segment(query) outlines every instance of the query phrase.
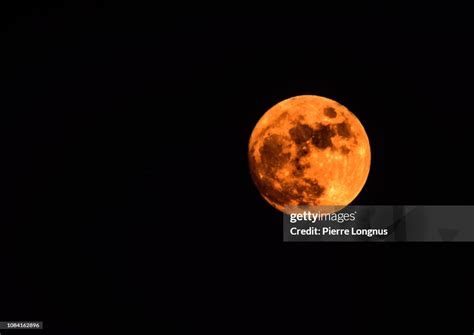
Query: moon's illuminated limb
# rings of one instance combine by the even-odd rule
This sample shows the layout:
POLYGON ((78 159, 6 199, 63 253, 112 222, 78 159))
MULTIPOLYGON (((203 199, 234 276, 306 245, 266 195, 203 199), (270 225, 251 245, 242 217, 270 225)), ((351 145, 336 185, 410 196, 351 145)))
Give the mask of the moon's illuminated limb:
POLYGON ((270 108, 259 120, 252 133, 249 143, 249 162, 252 178, 263 197, 273 206, 282 212, 286 206, 318 205, 323 206, 345 206, 352 202, 362 189, 367 179, 370 167, 371 155, 368 137, 360 121, 345 107, 333 100, 319 96, 305 95, 291 98, 283 101, 270 108))

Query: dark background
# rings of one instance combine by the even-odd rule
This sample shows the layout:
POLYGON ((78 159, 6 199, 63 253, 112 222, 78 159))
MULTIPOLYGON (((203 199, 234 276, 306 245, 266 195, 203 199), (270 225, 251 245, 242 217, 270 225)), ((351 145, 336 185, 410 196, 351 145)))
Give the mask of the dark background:
POLYGON ((472 244, 429 244, 407 243, 379 244, 283 244, 281 214, 267 204, 252 184, 247 165, 247 144, 253 127, 264 112, 277 102, 296 95, 313 94, 329 97, 347 106, 362 121, 371 142, 372 164, 368 182, 354 204, 447 205, 472 204, 471 122, 472 102, 472 25, 464 9, 365 6, 288 10, 286 14, 238 15, 233 9, 217 14, 188 14, 159 7, 133 7, 101 2, 77 5, 61 2, 39 5, 33 2, 7 6, 2 4, 1 38, 2 62, 1 88, 2 184, 2 211, 0 227, 0 320, 43 320, 48 334, 81 334, 122 332, 170 334, 286 331, 290 333, 396 333, 441 331, 451 334, 471 334, 474 328, 472 313, 472 244))

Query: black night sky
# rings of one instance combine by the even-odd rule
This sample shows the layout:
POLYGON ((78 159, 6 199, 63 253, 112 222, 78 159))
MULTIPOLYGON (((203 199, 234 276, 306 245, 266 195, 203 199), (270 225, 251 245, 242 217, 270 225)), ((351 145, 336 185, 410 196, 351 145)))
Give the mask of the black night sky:
POLYGON ((47 334, 137 333, 171 334, 287 331, 292 334, 404 333, 410 330, 428 334, 433 328, 451 334, 472 334, 472 244, 362 244, 283 244, 281 214, 265 203, 252 183, 248 169, 247 146, 251 131, 262 114, 277 102, 296 95, 313 94, 329 97, 348 107, 362 121, 371 142, 372 164, 368 182, 354 204, 447 205, 472 204, 471 122, 472 104, 472 22, 461 8, 407 8, 359 6, 273 15, 239 15, 232 11, 186 14, 157 7, 131 7, 105 2, 76 5, 58 1, 40 6, 34 2, 9 7, 1 5, 2 68, 2 213, 0 223, 0 320, 44 320, 47 334))

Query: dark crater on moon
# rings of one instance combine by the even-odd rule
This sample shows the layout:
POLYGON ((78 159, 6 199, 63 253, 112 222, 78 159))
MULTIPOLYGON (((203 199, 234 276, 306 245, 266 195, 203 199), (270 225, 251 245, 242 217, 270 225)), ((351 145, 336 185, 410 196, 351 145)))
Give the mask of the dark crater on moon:
POLYGON ((318 181, 315 179, 313 179, 305 178, 304 181, 310 189, 307 189, 308 193, 310 193, 319 198, 323 193, 325 189, 323 186, 319 185, 318 181))
POLYGON ((302 164, 299 157, 298 157, 293 160, 293 164, 292 165, 294 168, 292 172, 293 176, 298 177, 300 177, 304 175, 304 170, 310 166, 302 164))
POLYGON ((282 136, 273 134, 266 138, 263 144, 260 149, 261 161, 264 171, 268 174, 273 174, 277 170, 282 167, 285 163, 289 161, 291 154, 283 152, 283 146, 284 142, 282 136))
POLYGON ((318 129, 314 130, 313 132, 312 139, 312 143, 317 147, 321 149, 324 149, 332 146, 332 144, 331 137, 335 135, 335 133, 333 129, 329 126, 320 124, 318 129))
POLYGON ((311 203, 316 204, 315 199, 319 198, 323 193, 325 189, 320 185, 319 185, 318 181, 314 179, 304 178, 301 182, 294 185, 294 193, 292 199, 298 202, 298 205, 308 205, 308 199, 311 203), (311 199, 306 198, 305 193, 313 195, 311 199))
POLYGON ((301 144, 305 142, 311 138, 313 131, 313 130, 309 125, 305 124, 298 123, 298 124, 289 130, 289 134, 292 140, 297 144, 301 144))
POLYGON ((343 122, 335 125, 336 127, 337 134, 345 138, 349 138, 353 135, 352 134, 349 123, 343 122))
POLYGON ((327 117, 334 118, 337 116, 337 113, 333 107, 327 107, 324 109, 324 113, 327 117))
POLYGON ((310 151, 307 144, 302 144, 304 145, 298 146, 297 151, 297 157, 299 158, 304 157, 308 155, 310 151))
POLYGON ((340 151, 341 153, 345 155, 349 154, 351 150, 347 147, 345 146, 341 146, 340 151))

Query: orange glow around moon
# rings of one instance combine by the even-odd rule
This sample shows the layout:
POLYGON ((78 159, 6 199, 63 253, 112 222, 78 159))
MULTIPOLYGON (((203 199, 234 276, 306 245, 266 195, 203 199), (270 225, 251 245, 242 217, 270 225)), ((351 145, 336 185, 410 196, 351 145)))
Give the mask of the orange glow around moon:
POLYGON ((252 178, 258 189, 267 202, 284 213, 286 207, 303 206, 346 206, 352 202, 363 188, 369 174, 371 155, 368 137, 360 121, 345 107, 333 100, 319 96, 305 95, 291 98, 283 101, 270 108, 260 119, 252 132, 249 144, 249 165, 252 178))

